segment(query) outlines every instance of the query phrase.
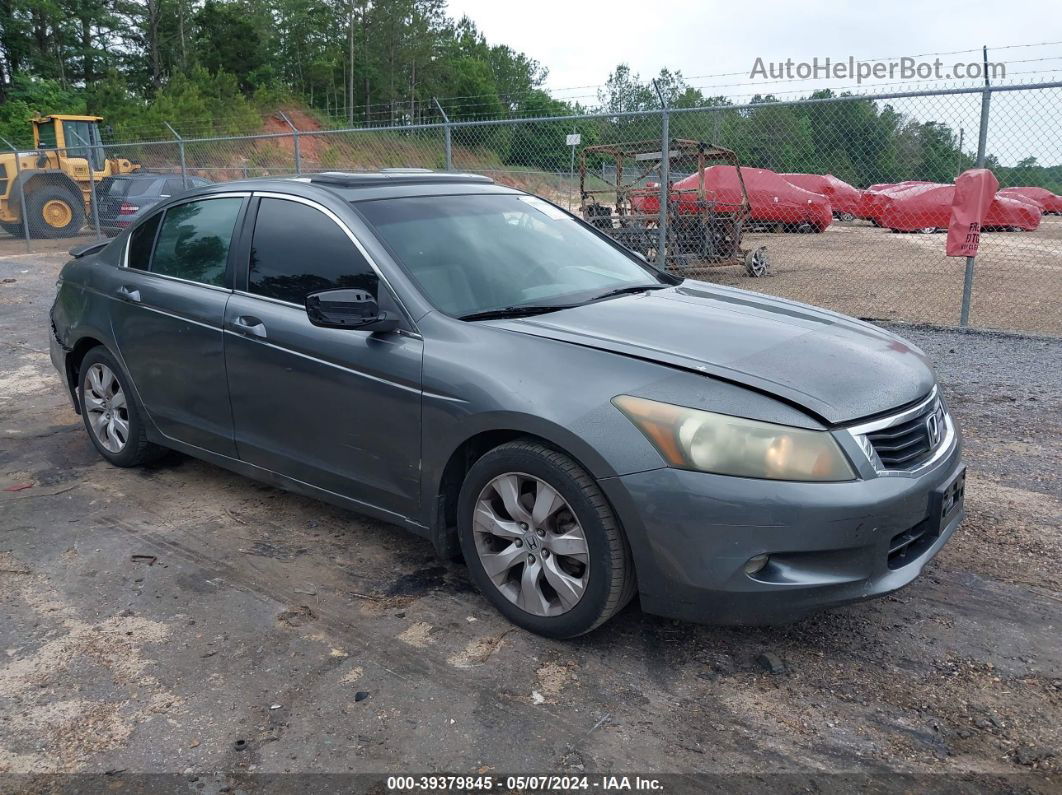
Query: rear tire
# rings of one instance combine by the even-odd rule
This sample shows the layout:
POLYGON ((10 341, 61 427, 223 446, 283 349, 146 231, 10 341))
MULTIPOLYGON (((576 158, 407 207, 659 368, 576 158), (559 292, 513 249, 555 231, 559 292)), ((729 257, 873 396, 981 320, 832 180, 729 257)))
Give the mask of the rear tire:
POLYGON ((166 453, 166 449, 149 442, 146 435, 143 410, 130 386, 129 379, 113 356, 103 346, 90 349, 83 359, 79 369, 77 394, 83 420, 91 441, 103 458, 117 467, 134 467, 156 460, 166 453))
POLYGON ((592 477, 567 455, 532 440, 519 440, 499 446, 481 457, 468 472, 461 489, 458 507, 458 536, 471 579, 494 607, 514 624, 541 636, 563 639, 585 634, 609 620, 629 602, 635 592, 635 576, 629 545, 608 502, 592 477), (515 486, 505 500, 502 493, 507 485, 515 486))

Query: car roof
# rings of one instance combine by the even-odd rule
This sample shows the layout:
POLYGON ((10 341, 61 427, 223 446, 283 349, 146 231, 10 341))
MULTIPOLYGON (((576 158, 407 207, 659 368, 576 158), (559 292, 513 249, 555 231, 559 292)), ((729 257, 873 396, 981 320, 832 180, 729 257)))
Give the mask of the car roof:
MULTIPOLYGON (((213 184, 196 190, 198 195, 237 190, 284 193, 310 198, 324 193, 348 202, 353 202, 387 198, 478 193, 483 194, 520 194, 520 191, 501 185, 482 175, 451 172, 438 172, 421 169, 386 169, 375 172, 328 172, 299 177, 265 177, 213 184)), ((190 198, 186 192, 181 199, 190 198)))

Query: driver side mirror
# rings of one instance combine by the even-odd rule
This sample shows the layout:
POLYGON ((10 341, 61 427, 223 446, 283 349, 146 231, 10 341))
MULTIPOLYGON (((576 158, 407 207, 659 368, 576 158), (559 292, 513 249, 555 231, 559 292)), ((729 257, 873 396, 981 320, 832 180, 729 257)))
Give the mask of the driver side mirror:
POLYGON ((397 330, 400 325, 399 317, 392 313, 382 312, 375 297, 365 290, 359 289, 331 289, 308 294, 305 300, 306 312, 311 323, 316 326, 328 328, 357 329, 378 332, 387 332, 397 330))

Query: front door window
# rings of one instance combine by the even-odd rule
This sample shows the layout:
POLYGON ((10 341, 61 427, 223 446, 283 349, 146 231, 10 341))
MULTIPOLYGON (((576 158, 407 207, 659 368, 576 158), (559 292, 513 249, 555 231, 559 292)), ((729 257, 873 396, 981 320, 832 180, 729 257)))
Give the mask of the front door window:
POLYGON ((369 264, 338 225, 320 211, 300 203, 263 197, 259 208, 253 236, 249 272, 249 292, 303 306, 306 294, 314 291, 338 288, 362 289, 374 298, 378 297, 378 277, 369 264))

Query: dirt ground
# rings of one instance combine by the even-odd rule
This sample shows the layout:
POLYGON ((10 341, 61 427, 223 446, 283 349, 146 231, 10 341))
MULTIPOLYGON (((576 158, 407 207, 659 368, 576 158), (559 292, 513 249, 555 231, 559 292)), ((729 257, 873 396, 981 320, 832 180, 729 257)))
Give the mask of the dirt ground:
MULTIPOLYGON (((752 234, 745 237, 744 247, 768 246, 772 275, 764 280, 746 279, 737 267, 712 269, 711 280, 820 305, 859 317, 956 327, 959 322, 966 259, 944 256, 946 234, 893 233, 860 221, 849 223, 835 222, 821 234, 752 234)), ((1039 229, 1031 232, 984 232, 975 265, 970 324, 974 328, 1013 330, 1054 335, 1062 334, 1062 216, 1045 216, 1039 229)))
MULTIPOLYGON (((912 329, 902 331, 931 354, 969 445, 968 519, 921 579, 892 597, 835 610, 783 628, 714 628, 655 619, 633 605, 604 628, 573 642, 551 642, 512 628, 471 588, 463 566, 436 561, 428 544, 397 529, 175 455, 146 470, 118 470, 98 458, 49 364, 47 314, 62 256, 0 254, 0 771, 21 790, 55 784, 46 773, 97 773, 112 791, 141 772, 172 773, 183 792, 252 789, 262 773, 683 773, 669 791, 744 791, 783 783, 786 789, 849 790, 852 776, 871 789, 1059 791, 1062 755, 1062 340, 912 329), (785 670, 770 673, 757 658, 775 654, 785 670)), ((787 236, 776 248, 836 242, 840 250, 859 233, 839 230, 822 236, 787 236)), ((921 246, 924 238, 897 236, 904 245, 921 246)))

